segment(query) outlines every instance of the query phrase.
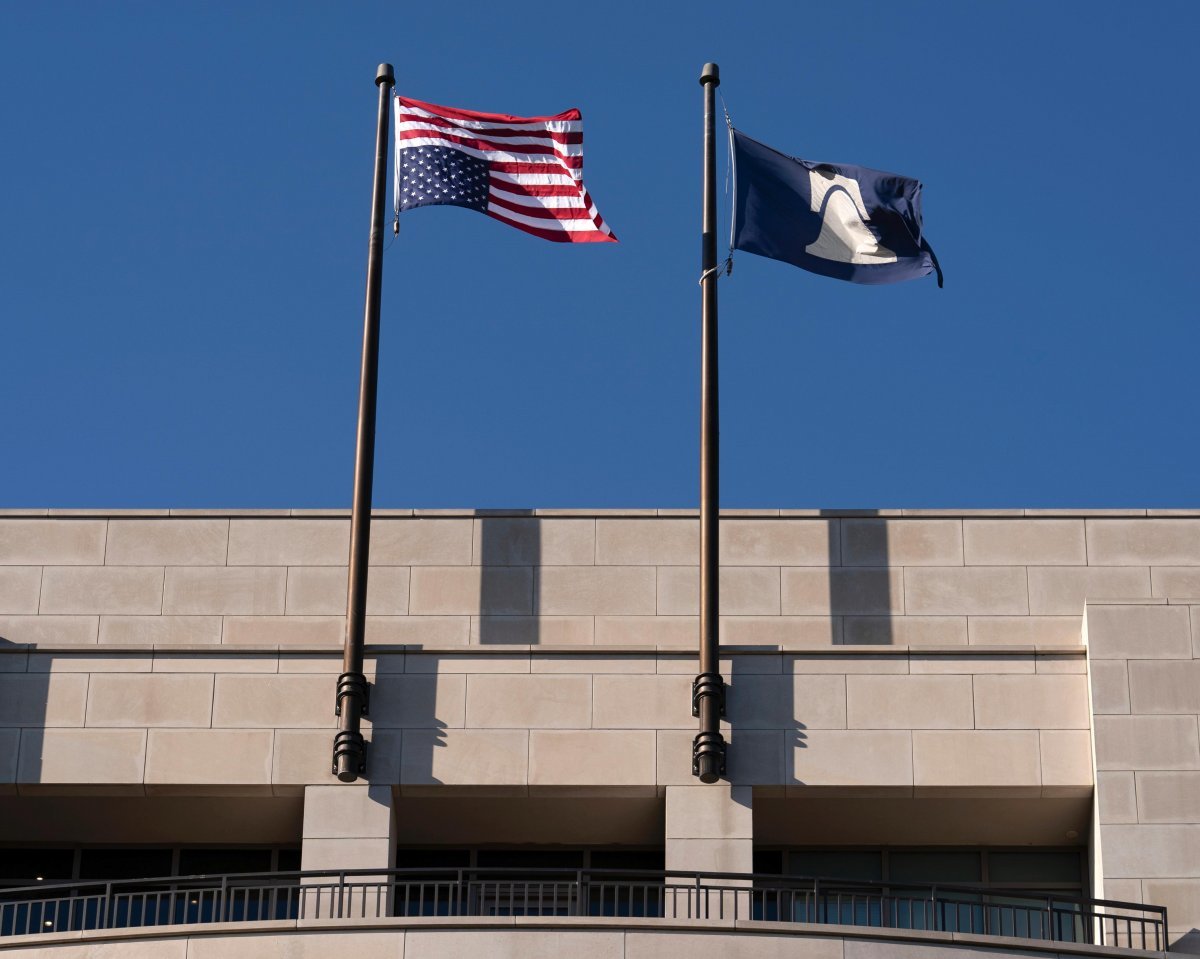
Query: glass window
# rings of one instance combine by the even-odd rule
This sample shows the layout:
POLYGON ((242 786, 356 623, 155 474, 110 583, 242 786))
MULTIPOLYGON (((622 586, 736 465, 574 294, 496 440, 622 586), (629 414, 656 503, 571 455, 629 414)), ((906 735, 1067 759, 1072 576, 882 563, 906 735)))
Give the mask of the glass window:
POLYGON ((664 869, 665 858, 662 850, 643 851, 631 850, 592 850, 590 859, 591 867, 597 869, 660 870, 664 869))
POLYGON ((115 880, 165 877, 171 875, 172 853, 171 849, 135 848, 119 849, 83 849, 79 877, 86 880, 115 880))
POLYGON ((783 871, 783 852, 776 850, 755 850, 753 856, 753 872, 771 875, 780 875, 783 871))
POLYGON ((817 877, 849 880, 878 881, 883 879, 882 853, 877 851, 791 851, 788 857, 788 874, 796 876, 817 877))
POLYGON ((403 849, 397 851, 396 868, 401 869, 446 868, 465 868, 470 866, 470 851, 465 849, 435 849, 403 849))
POLYGON ((510 850, 482 849, 477 853, 477 865, 482 868, 519 868, 523 869, 566 868, 578 869, 583 867, 583 850, 535 849, 510 850))
POLYGON ((280 849, 278 852, 277 863, 277 869, 282 872, 292 872, 301 870, 301 853, 299 849, 280 849))
POLYGON ((7 885, 32 885, 42 881, 71 880, 74 857, 74 849, 11 848, 0 850, 0 883, 7 885))
POLYGON ((907 883, 977 883, 982 881, 981 853, 977 852, 938 852, 893 852, 889 854, 888 880, 896 882, 907 883))
POLYGON ((178 872, 181 876, 271 872, 271 851, 267 849, 254 849, 186 848, 180 851, 178 872))
POLYGON ((1061 884, 1066 883, 1078 885, 1082 881, 1080 853, 1069 851, 1018 851, 1004 852, 994 851, 989 854, 988 869, 989 881, 995 883, 1015 883, 1036 887, 1046 883, 1061 884))

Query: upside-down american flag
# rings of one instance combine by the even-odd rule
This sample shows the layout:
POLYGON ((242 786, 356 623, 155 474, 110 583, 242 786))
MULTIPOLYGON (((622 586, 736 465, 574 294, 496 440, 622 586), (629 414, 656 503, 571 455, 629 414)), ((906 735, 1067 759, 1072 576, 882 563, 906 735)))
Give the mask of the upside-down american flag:
POLYGON ((396 95, 395 100, 396 133, 395 188, 397 212, 428 205, 455 205, 476 210, 538 237, 559 242, 616 242, 616 238, 602 219, 582 182, 583 140, 581 115, 575 108, 554 116, 528 118, 469 111, 435 105, 396 95))

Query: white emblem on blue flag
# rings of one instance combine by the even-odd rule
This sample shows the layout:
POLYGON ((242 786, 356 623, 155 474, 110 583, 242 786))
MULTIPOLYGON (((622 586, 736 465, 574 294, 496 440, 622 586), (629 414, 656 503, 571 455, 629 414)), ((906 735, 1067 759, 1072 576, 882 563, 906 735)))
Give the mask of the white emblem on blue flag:
POLYGON ((823 169, 810 169, 811 211, 822 216, 821 230, 817 239, 806 247, 806 252, 814 256, 837 262, 856 264, 872 264, 893 263, 897 261, 896 254, 880 244, 866 225, 869 219, 857 180, 823 169))

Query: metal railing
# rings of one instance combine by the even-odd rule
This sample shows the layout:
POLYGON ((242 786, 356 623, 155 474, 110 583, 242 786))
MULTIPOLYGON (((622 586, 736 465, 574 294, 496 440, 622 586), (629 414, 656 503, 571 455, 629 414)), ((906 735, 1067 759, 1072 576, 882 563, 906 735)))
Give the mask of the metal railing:
POLYGON ((553 917, 721 919, 824 924, 965 933, 1167 951, 1167 909, 1158 906, 971 885, 915 885, 756 874, 556 869, 424 869, 319 871, 178 877, 100 882, 73 881, 0 889, 0 936, 91 930, 248 921, 375 917, 553 917))

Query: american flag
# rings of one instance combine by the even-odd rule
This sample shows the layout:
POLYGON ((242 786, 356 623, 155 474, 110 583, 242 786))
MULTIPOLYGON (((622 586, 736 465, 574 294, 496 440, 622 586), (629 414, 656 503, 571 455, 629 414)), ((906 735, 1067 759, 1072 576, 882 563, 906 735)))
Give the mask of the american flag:
POLYGON ((573 109, 555 116, 526 118, 462 110, 395 96, 396 135, 395 192, 397 212, 425 205, 456 205, 476 210, 538 237, 561 242, 616 242, 616 238, 600 216, 582 181, 582 124, 580 111, 573 109))

